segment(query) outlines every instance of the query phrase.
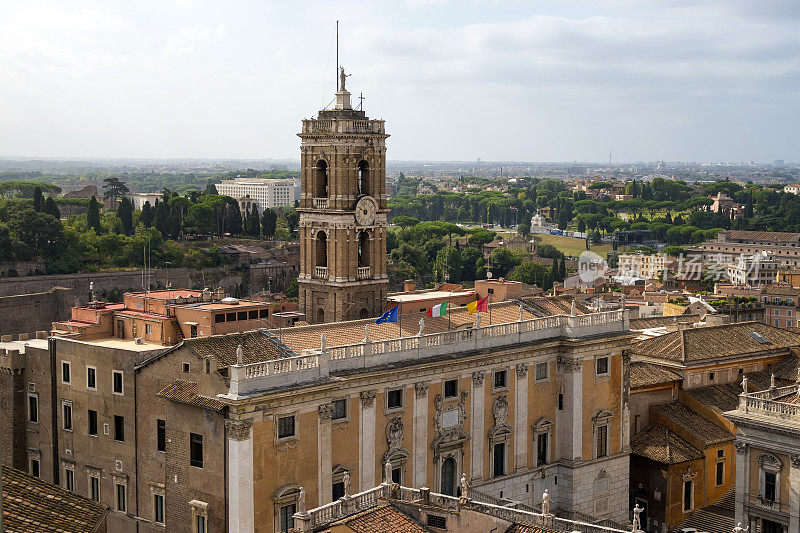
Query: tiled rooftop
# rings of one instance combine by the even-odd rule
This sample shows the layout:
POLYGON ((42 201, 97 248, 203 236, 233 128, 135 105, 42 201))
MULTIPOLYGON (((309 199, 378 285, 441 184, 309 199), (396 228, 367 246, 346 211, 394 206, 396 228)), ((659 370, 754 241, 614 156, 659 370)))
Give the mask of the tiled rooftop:
MULTIPOLYGON (((739 395, 742 391, 741 383, 726 383, 684 390, 685 394, 721 414, 721 413, 737 408, 739 404, 739 395)), ((748 391, 760 391, 769 387, 770 383, 770 374, 766 371, 758 372, 747 374, 748 380, 748 391)))
POLYGON ((156 394, 156 396, 168 399, 173 401, 190 405, 197 407, 219 411, 223 409, 225 404, 217 399, 197 394, 200 386, 196 383, 183 380, 176 380, 156 394))
POLYGON ((786 285, 768 285, 762 294, 778 296, 780 295, 787 296, 795 296, 800 295, 800 289, 796 288, 786 285))
POLYGON ((665 427, 657 425, 650 425, 631 438, 631 453, 665 464, 675 464, 703 458, 704 454, 685 440, 665 427))
POLYGON ((4 533, 92 533, 105 521, 108 510, 106 506, 83 497, 77 494, 29 475, 21 471, 2 466, 4 533))
POLYGON ((686 428, 701 442, 706 446, 732 440, 734 439, 734 435, 727 430, 709 420, 682 403, 676 402, 652 405, 650 407, 651 413, 656 413, 660 415, 665 419, 670 421, 681 427, 686 428))
POLYGON ((270 335, 261 330, 255 330, 246 332, 185 339, 183 344, 201 358, 215 358, 219 366, 229 366, 237 363, 237 346, 241 345, 243 349, 243 364, 248 364, 266 361, 293 355, 285 350, 272 340, 270 335))
POLYGON ((631 330, 642 330, 668 326, 676 324, 691 324, 701 321, 701 318, 699 314, 683 314, 685 315, 671 316, 659 316, 630 319, 630 326, 631 330))
POLYGON ((331 525, 334 526, 341 524, 346 526, 355 533, 427 533, 431 531, 413 519, 390 504, 386 503, 358 514, 346 518, 331 525))
POLYGON ((678 373, 660 366, 650 363, 636 361, 631 363, 630 368, 630 389, 642 387, 650 386, 677 381, 681 381, 684 379, 678 373))
POLYGON ((729 239, 733 240, 769 242, 800 242, 800 233, 776 232, 757 231, 737 230, 729 230, 728 233, 729 239))
POLYGON ((743 356, 770 351, 784 350, 788 348, 800 346, 800 334, 779 328, 756 322, 745 322, 736 324, 686 329, 670 333, 657 337, 643 340, 631 346, 631 353, 645 357, 666 360, 684 364, 722 359, 726 357, 743 356), (766 341, 760 343, 759 336, 766 341))

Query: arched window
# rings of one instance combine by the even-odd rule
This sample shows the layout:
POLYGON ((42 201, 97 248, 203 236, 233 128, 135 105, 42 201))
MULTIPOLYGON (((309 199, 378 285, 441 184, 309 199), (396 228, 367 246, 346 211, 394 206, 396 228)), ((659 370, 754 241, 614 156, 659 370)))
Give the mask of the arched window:
POLYGON ((370 266, 370 244, 369 235, 367 231, 363 231, 359 233, 358 250, 358 267, 370 266))
POLYGON ((321 308, 319 308, 317 312, 317 323, 324 323, 324 310, 321 308))
POLYGON ((298 485, 285 485, 273 493, 274 517, 274 522, 276 526, 276 531, 283 533, 294 529, 294 521, 293 516, 298 510, 298 503, 301 487, 298 485))
POLYGON ((320 231, 317 235, 316 242, 316 266, 327 267, 327 237, 324 232, 320 231))
POLYGON ((358 191, 357 191, 359 195, 364 194, 368 195, 372 193, 369 191, 370 174, 369 165, 367 161, 361 160, 358 164, 358 182, 357 180, 358 191))
POLYGON ((320 160, 315 167, 315 187, 316 197, 321 198, 328 198, 328 166, 326 161, 320 160))
POLYGON ((448 457, 443 461, 441 469, 441 493, 446 495, 453 496, 457 495, 455 492, 456 482, 455 478, 456 474, 456 463, 454 458, 448 457))

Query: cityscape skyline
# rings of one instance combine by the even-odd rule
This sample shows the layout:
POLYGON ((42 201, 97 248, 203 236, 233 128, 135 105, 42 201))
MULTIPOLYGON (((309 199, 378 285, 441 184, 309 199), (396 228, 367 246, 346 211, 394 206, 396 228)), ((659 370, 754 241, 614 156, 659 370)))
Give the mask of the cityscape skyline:
POLYGON ((800 40, 794 31, 800 11, 793 3, 778 0, 759 4, 757 9, 744 2, 705 2, 698 4, 665 0, 640 6, 621 0, 598 2, 454 2, 410 0, 399 6, 386 2, 345 2, 217 6, 185 0, 141 6, 43 3, 14 6, 0 26, 2 56, 9 73, 0 83, 2 156, 104 158, 233 158, 294 157, 300 120, 328 103, 335 89, 334 20, 341 20, 340 62, 354 76, 347 82, 355 96, 364 92, 367 115, 391 121, 390 160, 473 161, 608 161, 610 151, 613 161, 798 161, 788 117, 798 110, 796 80, 800 40))

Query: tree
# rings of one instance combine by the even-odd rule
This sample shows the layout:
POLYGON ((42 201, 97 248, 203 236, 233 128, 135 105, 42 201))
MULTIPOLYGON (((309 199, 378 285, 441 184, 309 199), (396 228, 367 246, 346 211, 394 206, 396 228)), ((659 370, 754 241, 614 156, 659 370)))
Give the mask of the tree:
POLYGON ((100 235, 101 224, 100 226, 100 209, 99 204, 95 197, 92 196, 89 203, 87 214, 87 224, 90 228, 94 228, 95 232, 100 235))
POLYGON ((152 207, 147 200, 142 207, 141 215, 140 220, 144 225, 147 228, 151 227, 154 219, 154 213, 152 207))
POLYGON ((288 229, 290 234, 294 235, 298 229, 299 221, 299 215, 295 208, 284 208, 284 212, 286 219, 288 229))
POLYGON ((154 226, 157 231, 161 233, 162 236, 168 234, 168 225, 169 209, 167 201, 161 201, 157 200, 156 203, 154 217, 154 226))
POLYGON ((116 202, 117 199, 126 195, 129 191, 126 185, 116 177, 110 177, 103 180, 105 184, 103 186, 104 191, 103 196, 104 199, 112 199, 116 202))
POLYGON ((58 220, 61 218, 60 211, 55 201, 52 197, 48 197, 45 202, 43 212, 52 216, 58 220))
POLYGON ((517 281, 531 285, 543 286, 543 282, 548 268, 533 261, 529 261, 523 263, 515 268, 509 276, 511 280, 517 281))
POLYGON ((524 221, 518 225, 518 231, 520 235, 526 238, 530 235, 531 225, 529 222, 524 221))
POLYGON ((37 185, 34 190, 33 203, 33 207, 36 212, 42 211, 44 204, 44 199, 41 188, 37 185))
POLYGON ((271 238, 274 236, 277 223, 277 214, 275 210, 267 208, 263 212, 261 218, 262 231, 262 235, 266 238, 271 238))
POLYGON ((553 258, 553 262, 549 273, 550 274, 550 278, 553 282, 558 281, 559 268, 558 267, 558 260, 553 258))
POLYGON ((497 248, 490 257, 491 271, 495 277, 504 277, 516 266, 520 264, 520 258, 507 249, 497 248))
POLYGON ((395 225, 402 228, 411 227, 419 223, 420 221, 413 217, 402 215, 391 218, 393 219, 390 221, 395 225))
POLYGON ((462 259, 459 250, 454 247, 444 247, 438 251, 436 256, 435 269, 437 276, 441 281, 454 283, 460 281, 462 269, 462 259))
POLYGON ((209 195, 218 195, 218 193, 217 189, 215 185, 211 179, 207 180, 207 181, 205 189, 204 194, 209 195))
POLYGON ((133 230, 133 205, 127 197, 123 197, 118 206, 117 211, 117 215, 122 225, 124 235, 130 235, 133 230))
POLYGON ((299 286, 297 278, 293 278, 289 283, 285 295, 290 298, 297 298, 299 294, 299 286))
POLYGON ((257 206, 253 204, 253 207, 249 217, 248 224, 248 234, 251 236, 258 237, 260 234, 260 230, 261 226, 260 221, 260 217, 257 206))
POLYGON ((565 261, 564 257, 562 257, 559 264, 559 280, 563 282, 566 278, 566 268, 565 261))

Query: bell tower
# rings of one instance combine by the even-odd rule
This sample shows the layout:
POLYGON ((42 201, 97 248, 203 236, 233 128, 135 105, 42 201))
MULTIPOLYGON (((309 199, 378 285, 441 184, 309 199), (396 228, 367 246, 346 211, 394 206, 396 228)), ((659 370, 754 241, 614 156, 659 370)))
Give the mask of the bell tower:
POLYGON ((383 120, 369 119, 363 110, 353 110, 350 101, 350 94, 345 88, 347 76, 341 68, 335 108, 319 111, 317 118, 302 120, 301 145, 301 195, 299 211, 301 257, 299 279, 299 306, 309 323, 331 322, 379 316, 384 311, 388 286, 386 251, 387 224, 386 163, 385 129, 383 120))

